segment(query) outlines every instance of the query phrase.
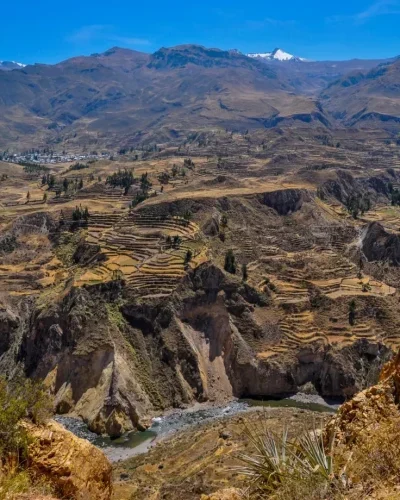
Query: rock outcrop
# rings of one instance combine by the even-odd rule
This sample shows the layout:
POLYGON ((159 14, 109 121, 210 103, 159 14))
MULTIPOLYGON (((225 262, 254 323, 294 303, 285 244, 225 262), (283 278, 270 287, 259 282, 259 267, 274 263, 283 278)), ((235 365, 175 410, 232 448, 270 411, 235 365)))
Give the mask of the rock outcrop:
POLYGON ((54 488, 56 494, 61 498, 67 498, 79 500, 110 500, 112 492, 112 467, 103 453, 97 448, 85 440, 77 437, 55 422, 51 421, 44 426, 36 426, 30 423, 24 424, 32 440, 28 450, 28 465, 31 471, 50 482, 54 488))
POLYGON ((359 393, 352 399, 341 406, 336 417, 334 417, 327 427, 328 435, 334 433, 339 442, 343 442, 350 446, 354 445, 360 437, 365 437, 375 432, 377 427, 382 423, 395 416, 400 417, 400 409, 399 405, 400 395, 400 350, 396 357, 386 364, 382 370, 380 377, 379 383, 359 393))
POLYGON ((280 215, 289 215, 301 209, 304 202, 312 200, 310 194, 307 190, 297 189, 283 189, 285 190, 272 191, 264 194, 262 198, 262 203, 273 209, 280 215))
POLYGON ((387 262, 394 266, 400 266, 400 239, 398 235, 386 231, 382 225, 377 222, 373 222, 365 228, 361 237, 362 239, 362 250, 368 261, 376 261, 387 262))
POLYGON ((324 183, 318 190, 324 198, 328 198, 333 197, 344 205, 350 197, 355 197, 366 196, 373 201, 382 201, 387 203, 387 199, 390 195, 390 183, 397 180, 397 175, 393 170, 384 174, 377 176, 362 178, 353 177, 352 173, 342 170, 338 170, 335 179, 330 179, 324 183))

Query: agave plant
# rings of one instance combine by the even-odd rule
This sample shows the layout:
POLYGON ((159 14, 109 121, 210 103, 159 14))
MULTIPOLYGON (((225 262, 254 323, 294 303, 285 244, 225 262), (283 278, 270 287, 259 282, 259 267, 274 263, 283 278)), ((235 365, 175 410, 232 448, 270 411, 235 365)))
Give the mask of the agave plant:
POLYGON ((243 474, 250 478, 259 488, 268 490, 275 489, 282 481, 284 476, 288 474, 291 467, 292 457, 289 451, 288 434, 287 429, 284 429, 280 438, 269 431, 264 430, 260 433, 252 431, 249 427, 245 426, 244 432, 254 447, 256 451, 254 455, 240 454, 239 458, 246 465, 236 468, 243 474))
POLYGON ((322 431, 317 431, 315 427, 312 431, 291 442, 288 438, 288 429, 284 428, 281 437, 267 430, 264 421, 264 428, 260 431, 252 430, 246 425, 243 431, 255 449, 254 454, 240 454, 239 458, 244 464, 234 469, 249 478, 254 487, 263 491, 274 491, 288 479, 303 478, 316 475, 328 485, 333 477, 333 438, 330 444, 328 453, 325 448, 322 431))
POLYGON ((301 436, 297 441, 293 443, 294 457, 297 461, 299 469, 303 469, 303 474, 312 473, 316 473, 321 475, 327 481, 331 480, 333 476, 333 460, 332 447, 329 454, 326 452, 323 440, 323 431, 318 431, 314 428, 312 431, 301 436))

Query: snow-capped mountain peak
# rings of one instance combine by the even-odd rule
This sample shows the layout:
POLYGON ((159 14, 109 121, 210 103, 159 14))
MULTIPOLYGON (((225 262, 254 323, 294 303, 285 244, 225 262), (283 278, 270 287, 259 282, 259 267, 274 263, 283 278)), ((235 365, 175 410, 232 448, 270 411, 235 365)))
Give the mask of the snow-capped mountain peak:
POLYGON ((25 67, 27 65, 14 61, 1 61, 0 59, 0 70, 5 70, 20 69, 25 67))
POLYGON ((250 53, 246 56, 253 58, 257 58, 269 60, 284 61, 306 61, 306 60, 293 55, 279 48, 277 48, 271 52, 259 53, 250 53))

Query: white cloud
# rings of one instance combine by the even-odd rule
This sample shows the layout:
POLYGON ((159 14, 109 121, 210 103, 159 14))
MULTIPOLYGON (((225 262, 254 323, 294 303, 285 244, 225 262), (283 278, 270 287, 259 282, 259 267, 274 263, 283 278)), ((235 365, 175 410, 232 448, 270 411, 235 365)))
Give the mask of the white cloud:
POLYGON ((371 18, 382 15, 393 14, 400 14, 400 9, 399 2, 395 0, 379 0, 373 4, 365 10, 360 12, 354 16, 356 21, 363 22, 371 18))
POLYGON ((400 15, 400 0, 379 0, 374 3, 364 10, 359 12, 352 15, 337 15, 326 18, 326 21, 330 23, 339 23, 349 21, 355 24, 364 24, 369 20, 376 17, 383 15, 400 15))
POLYGON ((111 25, 102 25, 89 25, 81 27, 81 28, 67 37, 67 42, 78 44, 82 44, 101 40, 126 46, 150 45, 150 41, 146 39, 126 36, 123 36, 116 34, 116 29, 111 25))

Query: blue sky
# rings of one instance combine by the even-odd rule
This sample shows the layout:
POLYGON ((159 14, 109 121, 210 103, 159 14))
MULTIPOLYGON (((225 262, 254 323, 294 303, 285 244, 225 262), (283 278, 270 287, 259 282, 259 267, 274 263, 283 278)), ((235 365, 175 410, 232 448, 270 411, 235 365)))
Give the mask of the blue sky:
POLYGON ((236 0, 169 1, 101 0, 70 0, 66 2, 57 2, 46 0, 3 0, 0 10, 2 20, 0 32, 0 60, 13 60, 29 63, 39 62, 52 63, 77 55, 84 55, 105 50, 113 46, 121 46, 151 53, 162 46, 170 46, 186 43, 195 43, 225 49, 236 48, 244 52, 260 52, 279 47, 296 55, 312 59, 382 58, 400 54, 400 0, 388 0, 364 1, 359 0, 313 1, 285 0, 244 2, 236 0))

